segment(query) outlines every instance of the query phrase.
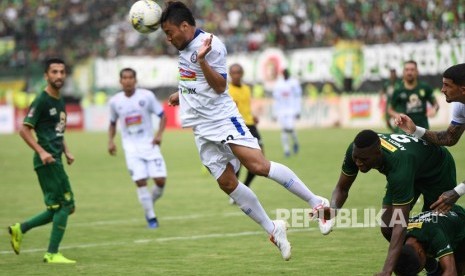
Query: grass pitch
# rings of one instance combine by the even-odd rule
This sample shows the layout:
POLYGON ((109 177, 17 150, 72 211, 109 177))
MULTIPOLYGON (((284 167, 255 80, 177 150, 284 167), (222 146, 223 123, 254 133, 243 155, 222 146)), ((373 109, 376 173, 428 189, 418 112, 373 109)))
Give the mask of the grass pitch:
MULTIPOLYGON (((378 227, 349 227, 337 228, 328 236, 320 235, 316 221, 304 227, 290 228, 288 237, 293 247, 292 258, 289 262, 283 261, 276 247, 269 242, 267 235, 235 206, 229 205, 227 196, 220 190, 212 177, 203 173, 191 131, 167 131, 162 146, 169 174, 164 197, 155 205, 161 228, 154 230, 147 229, 142 209, 138 202, 134 185, 129 177, 119 141, 117 158, 107 154, 107 133, 68 132, 66 138, 69 146, 76 159, 75 164, 66 167, 76 198, 76 213, 69 218, 67 230, 60 251, 69 258, 77 260, 77 265, 51 265, 42 263, 42 258, 47 248, 51 225, 35 228, 25 235, 20 255, 16 256, 10 248, 6 226, 24 220, 44 210, 42 194, 32 167, 32 152, 18 135, 0 136, 0 226, 4 229, 0 233, 0 274, 7 275, 253 275, 370 275, 381 270, 389 244, 382 238, 378 227)), ((299 130, 302 151, 296 156, 284 158, 280 143, 280 134, 276 131, 262 131, 266 155, 269 159, 286 164, 316 193, 329 198, 339 176, 342 159, 347 146, 359 130, 326 129, 299 130)), ((386 179, 376 171, 358 177, 351 190, 349 198, 344 207, 351 209, 380 208, 386 179)), ((306 204, 269 179, 257 177, 251 186, 272 218, 276 218, 276 209, 299 209, 308 208, 306 204)), ((461 141, 450 149, 456 161, 459 182, 465 179, 465 141, 461 141)), ((245 169, 240 178, 245 179, 245 169)), ((458 202, 465 206, 465 199, 458 202)))

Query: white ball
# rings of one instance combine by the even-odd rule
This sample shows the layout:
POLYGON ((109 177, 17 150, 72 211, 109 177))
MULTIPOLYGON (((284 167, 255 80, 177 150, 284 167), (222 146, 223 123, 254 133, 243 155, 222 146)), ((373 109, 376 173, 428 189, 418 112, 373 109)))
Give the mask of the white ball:
POLYGON ((129 19, 134 29, 141 33, 150 33, 156 31, 160 26, 160 21, 162 10, 160 6, 155 2, 151 0, 139 0, 132 5, 129 14, 129 19))

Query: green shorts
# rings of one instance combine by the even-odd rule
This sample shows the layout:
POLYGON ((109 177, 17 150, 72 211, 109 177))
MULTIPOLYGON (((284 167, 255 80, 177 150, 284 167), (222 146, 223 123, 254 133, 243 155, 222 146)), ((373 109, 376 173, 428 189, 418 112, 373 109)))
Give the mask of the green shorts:
POLYGON ((44 197, 44 201, 48 209, 57 209, 62 206, 66 206, 70 208, 74 208, 74 198, 69 181, 68 177, 66 173, 62 164, 58 163, 54 163, 39 167, 35 169, 37 174, 38 178, 44 197))
MULTIPOLYGON (((417 177, 415 181, 413 193, 411 196, 412 200, 410 203, 412 208, 419 196, 423 194, 423 203, 422 211, 426 211, 430 210, 430 205, 436 201, 443 192, 451 190, 457 185, 456 176, 456 169, 455 162, 449 151, 444 150, 444 159, 437 171, 428 175, 428 171, 421 177, 417 177)), ((392 205, 392 195, 387 192, 386 193, 383 199, 383 205, 392 205)))

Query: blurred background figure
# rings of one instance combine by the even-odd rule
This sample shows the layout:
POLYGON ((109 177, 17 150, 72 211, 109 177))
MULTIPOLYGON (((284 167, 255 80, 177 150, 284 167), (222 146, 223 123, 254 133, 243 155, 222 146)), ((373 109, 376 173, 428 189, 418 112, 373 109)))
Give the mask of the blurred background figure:
MULTIPOLYGON (((251 104, 252 94, 250 86, 242 82, 242 80, 244 73, 243 69, 241 65, 236 63, 229 67, 229 77, 230 81, 228 85, 229 87, 229 93, 233 100, 236 104, 240 113, 244 119, 246 125, 249 129, 252 135, 257 139, 263 153, 263 142, 257 128, 258 118, 254 116, 252 111, 251 104)), ((247 170, 247 175, 243 185, 249 187, 253 179, 255 178, 255 174, 247 170)), ((240 168, 236 175, 239 177, 240 168)), ((231 198, 230 203, 235 203, 231 198)))
POLYGON ((387 108, 389 105, 394 91, 401 83, 401 79, 400 81, 397 77, 396 69, 392 68, 390 70, 389 78, 383 82, 382 87, 380 91, 380 105, 384 112, 386 127, 392 132, 394 132, 395 128, 395 126, 393 122, 393 118, 389 115, 387 108))
MULTIPOLYGON (((431 87, 426 83, 418 80, 418 72, 417 63, 412 60, 404 62, 403 77, 402 82, 394 91, 390 102, 388 106, 388 112, 391 117, 396 118, 401 113, 408 115, 416 125, 429 129, 428 115, 433 117, 439 109, 439 105, 434 95, 431 87), (432 107, 433 111, 428 114, 428 102, 432 107)), ((402 132, 402 130, 396 127, 395 132, 402 132)))
POLYGON ((273 90, 273 97, 274 101, 273 108, 273 113, 281 128, 281 140, 285 156, 288 157, 291 155, 291 151, 289 143, 289 136, 291 137, 293 144, 293 150, 294 154, 297 154, 299 150, 299 143, 295 128, 295 121, 300 118, 302 99, 302 89, 300 83, 295 79, 290 77, 288 69, 284 69, 282 72, 282 78, 277 81, 273 90))

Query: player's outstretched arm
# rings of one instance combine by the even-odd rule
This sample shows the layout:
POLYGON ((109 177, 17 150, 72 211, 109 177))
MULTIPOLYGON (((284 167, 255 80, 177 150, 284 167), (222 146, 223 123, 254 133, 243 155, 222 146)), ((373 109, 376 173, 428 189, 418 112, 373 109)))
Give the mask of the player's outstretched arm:
POLYGON ((409 134, 413 134, 417 128, 415 124, 411 119, 410 117, 404 114, 400 113, 396 116, 394 117, 396 126, 397 126, 405 132, 409 134))

